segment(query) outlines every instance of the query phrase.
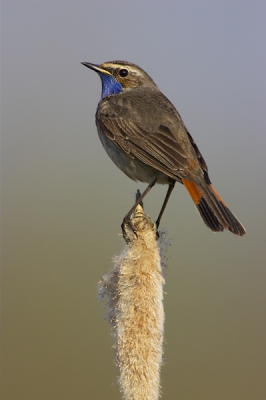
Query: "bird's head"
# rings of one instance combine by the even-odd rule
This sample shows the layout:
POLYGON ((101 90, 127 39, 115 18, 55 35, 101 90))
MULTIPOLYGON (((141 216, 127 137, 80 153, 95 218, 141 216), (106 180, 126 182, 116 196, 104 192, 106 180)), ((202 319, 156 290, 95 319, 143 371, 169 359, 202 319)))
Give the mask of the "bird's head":
POLYGON ((102 99, 109 95, 116 94, 136 88, 143 87, 147 87, 157 89, 156 85, 150 76, 142 69, 136 65, 132 63, 124 61, 110 61, 99 65, 93 64, 86 62, 82 62, 83 65, 93 70, 98 73, 101 79, 102 83, 102 99))

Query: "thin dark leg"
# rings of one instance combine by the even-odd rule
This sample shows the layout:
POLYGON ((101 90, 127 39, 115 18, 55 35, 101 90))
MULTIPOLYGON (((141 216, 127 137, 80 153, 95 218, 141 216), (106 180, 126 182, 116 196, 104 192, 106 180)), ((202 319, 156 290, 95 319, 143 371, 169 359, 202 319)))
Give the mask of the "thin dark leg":
POLYGON ((134 205, 129 211, 124 218, 121 226, 123 235, 126 241, 126 232, 125 227, 126 225, 130 225, 130 227, 136 236, 137 238, 137 234, 135 229, 131 223, 130 218, 132 214, 135 210, 138 204, 142 203, 142 200, 155 184, 157 180, 157 177, 155 180, 150 183, 143 193, 143 194, 139 196, 134 205))
MULTIPOLYGON (((137 189, 136 198, 135 202, 136 200, 136 202, 140 199, 141 195, 141 193, 139 189, 137 189)), ((142 201, 139 203, 142 208, 143 208, 143 202, 142 201)))
POLYGON ((171 181, 170 180, 169 185, 164 202, 162 206, 161 210, 157 219, 156 224, 157 229, 158 229, 162 216, 167 204, 173 189, 175 185, 175 181, 171 181))

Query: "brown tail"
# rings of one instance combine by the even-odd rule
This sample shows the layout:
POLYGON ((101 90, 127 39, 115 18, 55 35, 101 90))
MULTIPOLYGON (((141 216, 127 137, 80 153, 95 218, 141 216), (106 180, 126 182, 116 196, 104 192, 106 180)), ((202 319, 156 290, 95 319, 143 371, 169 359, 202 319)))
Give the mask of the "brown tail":
POLYGON ((246 233, 245 229, 238 219, 234 215, 227 206, 213 187, 212 185, 206 183, 203 185, 197 184, 193 182, 182 179, 184 185, 189 193, 201 216, 204 221, 208 227, 214 231, 222 231, 226 229, 237 235, 242 236, 246 233))

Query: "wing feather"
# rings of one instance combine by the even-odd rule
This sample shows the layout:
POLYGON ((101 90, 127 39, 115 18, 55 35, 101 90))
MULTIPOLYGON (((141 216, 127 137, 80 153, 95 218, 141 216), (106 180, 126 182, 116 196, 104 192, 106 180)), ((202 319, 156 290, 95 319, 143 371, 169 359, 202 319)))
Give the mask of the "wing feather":
POLYGON ((160 103, 158 97, 163 96, 160 92, 153 93, 152 98, 142 97, 146 100, 139 105, 139 97, 129 96, 126 92, 119 95, 111 96, 104 99, 100 104, 97 111, 96 117, 104 134, 115 143, 118 147, 132 158, 136 157, 144 163, 161 171, 174 179, 189 176, 189 170, 194 160, 200 166, 204 175, 208 177, 207 166, 202 156, 185 126, 180 116, 172 104, 164 97, 163 102, 160 103), (165 106, 160 107, 161 103, 165 106))

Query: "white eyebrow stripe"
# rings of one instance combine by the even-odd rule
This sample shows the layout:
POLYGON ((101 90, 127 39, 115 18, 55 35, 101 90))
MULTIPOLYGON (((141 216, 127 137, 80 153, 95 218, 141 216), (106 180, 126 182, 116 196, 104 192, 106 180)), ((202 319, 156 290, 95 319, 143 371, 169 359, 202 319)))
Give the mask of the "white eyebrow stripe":
POLYGON ((138 76, 143 76, 143 72, 138 69, 133 67, 134 66, 125 65, 121 65, 113 63, 105 63, 100 66, 100 67, 104 68, 108 68, 109 67, 115 69, 119 68, 123 69, 123 68, 127 69, 135 75, 138 76))

